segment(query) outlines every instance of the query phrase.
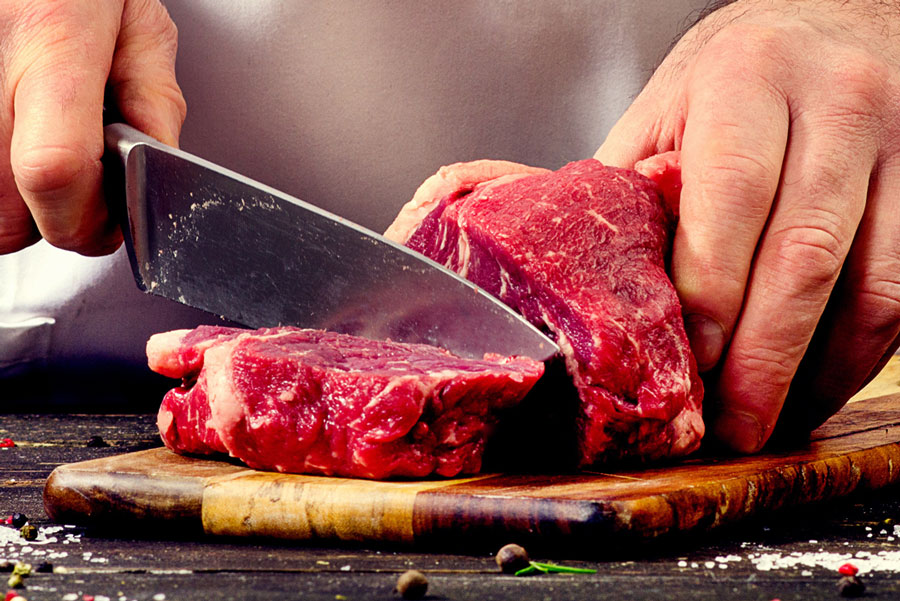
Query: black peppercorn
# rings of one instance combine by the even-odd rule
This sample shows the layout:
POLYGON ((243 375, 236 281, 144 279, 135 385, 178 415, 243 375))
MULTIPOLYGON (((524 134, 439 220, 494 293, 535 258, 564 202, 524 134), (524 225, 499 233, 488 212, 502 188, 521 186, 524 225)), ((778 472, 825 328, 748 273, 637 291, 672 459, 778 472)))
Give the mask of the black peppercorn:
POLYGON ((530 563, 530 559, 525 549, 517 544, 507 544, 498 551, 495 560, 503 573, 512 574, 522 569, 529 567, 530 563))
POLYGON ((46 562, 42 562, 36 567, 35 572, 40 573, 53 573, 53 567, 52 563, 44 561, 46 562))
POLYGON ((13 513, 11 517, 11 525, 17 528, 21 528, 23 526, 27 523, 28 519, 26 515, 21 513, 13 513))
POLYGON ((862 596, 865 590, 865 585, 858 576, 843 576, 838 582, 838 587, 841 597, 858 597, 862 596))
POLYGON ((398 580, 396 586, 396 592, 400 594, 403 599, 415 600, 423 598, 427 592, 428 584, 426 577, 421 572, 414 570, 409 570, 401 575, 398 580))
POLYGON ((111 446, 101 436, 95 435, 90 438, 86 444, 87 447, 96 448, 101 448, 111 446))

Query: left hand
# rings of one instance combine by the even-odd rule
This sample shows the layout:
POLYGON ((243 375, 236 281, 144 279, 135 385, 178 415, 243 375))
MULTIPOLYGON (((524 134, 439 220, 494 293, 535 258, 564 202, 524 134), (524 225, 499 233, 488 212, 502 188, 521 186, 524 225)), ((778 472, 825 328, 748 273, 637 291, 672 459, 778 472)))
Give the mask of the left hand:
POLYGON ((705 18, 681 39, 595 155, 605 163, 627 167, 650 155, 681 149, 683 188, 670 272, 683 304, 688 331, 701 371, 716 369, 706 405, 713 435, 740 452, 757 452, 769 438, 779 416, 807 431, 837 411, 879 369, 897 347, 900 330, 900 6, 878 0, 738 0, 705 18))

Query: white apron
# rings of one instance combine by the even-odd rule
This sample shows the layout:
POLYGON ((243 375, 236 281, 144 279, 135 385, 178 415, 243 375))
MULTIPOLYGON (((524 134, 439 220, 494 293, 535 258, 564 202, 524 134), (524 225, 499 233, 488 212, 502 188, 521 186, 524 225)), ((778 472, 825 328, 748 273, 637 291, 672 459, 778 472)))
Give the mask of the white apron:
MULTIPOLYGON (((165 3, 179 29, 178 77, 189 106, 181 141, 183 148, 379 231, 384 229, 421 181, 443 164, 479 158, 499 158, 552 168, 592 155, 614 122, 636 95, 666 51, 705 0, 553 0, 535 1, 327 2, 291 0, 169 0, 165 3)), ((211 321, 212 317, 137 291, 123 250, 105 258, 88 258, 40 244, 0 258, 0 378, 0 403, 30 393, 45 400, 128 398, 121 390, 157 392, 134 383, 147 374, 143 346, 151 333, 211 321)))

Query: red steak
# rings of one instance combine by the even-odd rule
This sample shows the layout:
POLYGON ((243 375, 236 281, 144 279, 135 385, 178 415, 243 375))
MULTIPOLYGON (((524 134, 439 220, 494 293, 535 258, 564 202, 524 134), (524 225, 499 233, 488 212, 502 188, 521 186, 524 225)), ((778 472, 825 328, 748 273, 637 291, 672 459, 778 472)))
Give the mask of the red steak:
MULTIPOLYGON (((635 171, 607 167, 595 160, 582 160, 554 172, 501 161, 478 161, 447 166, 425 181, 385 235, 436 260, 489 291, 556 338, 580 398, 576 428, 581 466, 612 458, 631 457, 646 459, 684 455, 698 448, 704 429, 701 413, 702 387, 685 332, 679 301, 664 268, 675 222, 674 207, 667 205, 656 183, 635 171)), ((669 188, 674 189, 677 178, 677 155, 644 163, 669 188)))
POLYGON ((488 354, 483 360, 462 359, 433 346, 374 341, 330 332, 283 327, 252 331, 218 327, 201 327, 194 330, 179 330, 152 336, 147 347, 150 367, 161 374, 182 379, 184 384, 166 394, 157 420, 164 443, 176 452, 203 453, 226 452, 254 468, 293 472, 372 478, 399 476, 420 477, 435 473, 444 477, 479 471, 485 439, 498 410, 518 403, 543 373, 543 364, 524 358, 505 358, 488 354))

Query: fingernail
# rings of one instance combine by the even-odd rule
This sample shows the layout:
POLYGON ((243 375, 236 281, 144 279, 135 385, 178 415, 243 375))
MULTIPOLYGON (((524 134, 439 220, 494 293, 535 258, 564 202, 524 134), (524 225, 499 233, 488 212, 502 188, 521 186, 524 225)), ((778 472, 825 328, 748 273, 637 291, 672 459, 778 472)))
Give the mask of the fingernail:
POLYGON ((762 440, 762 429, 756 416, 742 411, 726 411, 718 415, 713 426, 713 433, 718 440, 734 450, 743 453, 754 453, 760 449, 762 440))
POLYGON ((719 360, 724 346, 724 330, 718 322, 702 314, 690 314, 685 317, 685 326, 692 350, 698 365, 698 369, 703 372, 713 368, 719 360))

